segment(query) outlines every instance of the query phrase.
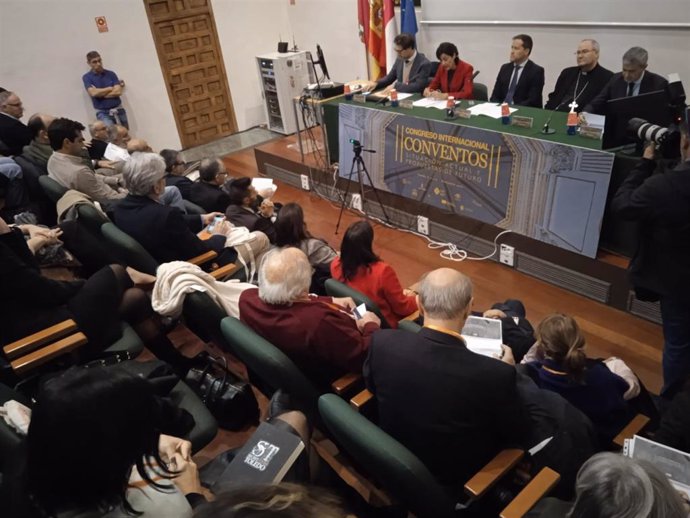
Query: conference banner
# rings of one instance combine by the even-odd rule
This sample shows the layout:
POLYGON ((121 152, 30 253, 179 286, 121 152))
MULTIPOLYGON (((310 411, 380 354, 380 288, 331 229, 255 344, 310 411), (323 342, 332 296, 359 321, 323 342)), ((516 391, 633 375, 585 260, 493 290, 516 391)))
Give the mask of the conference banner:
POLYGON ((353 181, 357 181, 356 166, 352 168, 354 154, 351 139, 359 141, 365 149, 372 149, 375 153, 362 152, 362 158, 376 188, 528 236, 591 257, 595 258, 614 154, 480 128, 464 126, 460 123, 431 120, 399 113, 349 104, 340 104, 339 111, 340 176, 348 178, 353 171, 353 181))

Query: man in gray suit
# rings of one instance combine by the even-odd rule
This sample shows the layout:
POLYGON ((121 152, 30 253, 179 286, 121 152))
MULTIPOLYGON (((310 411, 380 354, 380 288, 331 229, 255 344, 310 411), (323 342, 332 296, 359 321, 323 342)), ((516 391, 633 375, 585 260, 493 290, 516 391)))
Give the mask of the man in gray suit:
POLYGON ((412 34, 402 33, 394 38, 394 49, 398 57, 387 75, 378 81, 369 81, 365 87, 368 91, 384 88, 380 93, 386 95, 393 89, 403 93, 421 93, 429 82, 431 65, 428 59, 416 50, 416 41, 412 34))

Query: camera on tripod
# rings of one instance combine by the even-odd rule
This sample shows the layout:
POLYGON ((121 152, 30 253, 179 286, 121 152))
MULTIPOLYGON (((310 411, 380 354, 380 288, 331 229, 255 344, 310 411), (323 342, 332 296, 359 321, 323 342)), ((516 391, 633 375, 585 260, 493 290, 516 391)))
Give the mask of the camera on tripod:
POLYGON ((679 124, 684 121, 688 124, 688 108, 685 103, 686 97, 682 83, 679 78, 668 84, 666 92, 668 97, 667 107, 671 121, 667 127, 649 122, 641 118, 631 118, 628 123, 627 128, 628 135, 642 142, 654 142, 663 158, 679 158, 679 147, 680 139, 679 124))

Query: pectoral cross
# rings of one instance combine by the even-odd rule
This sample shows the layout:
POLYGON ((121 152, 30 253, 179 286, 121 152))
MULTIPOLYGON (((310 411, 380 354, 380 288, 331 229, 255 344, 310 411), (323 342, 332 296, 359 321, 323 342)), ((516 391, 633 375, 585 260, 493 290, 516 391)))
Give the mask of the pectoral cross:
POLYGON ((579 106, 574 99, 568 106, 571 108, 571 112, 574 112, 577 107, 579 106))

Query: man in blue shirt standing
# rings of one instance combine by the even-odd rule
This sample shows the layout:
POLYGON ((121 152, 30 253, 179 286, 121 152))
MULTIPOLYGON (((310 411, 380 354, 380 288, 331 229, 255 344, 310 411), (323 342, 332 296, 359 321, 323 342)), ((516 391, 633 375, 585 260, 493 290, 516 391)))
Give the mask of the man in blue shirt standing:
POLYGON ((126 111, 122 106, 121 98, 125 85, 114 72, 103 68, 101 55, 96 51, 91 51, 86 56, 87 62, 92 69, 82 76, 84 87, 92 98, 93 105, 97 112, 96 117, 107 125, 119 124, 129 129, 126 111))

